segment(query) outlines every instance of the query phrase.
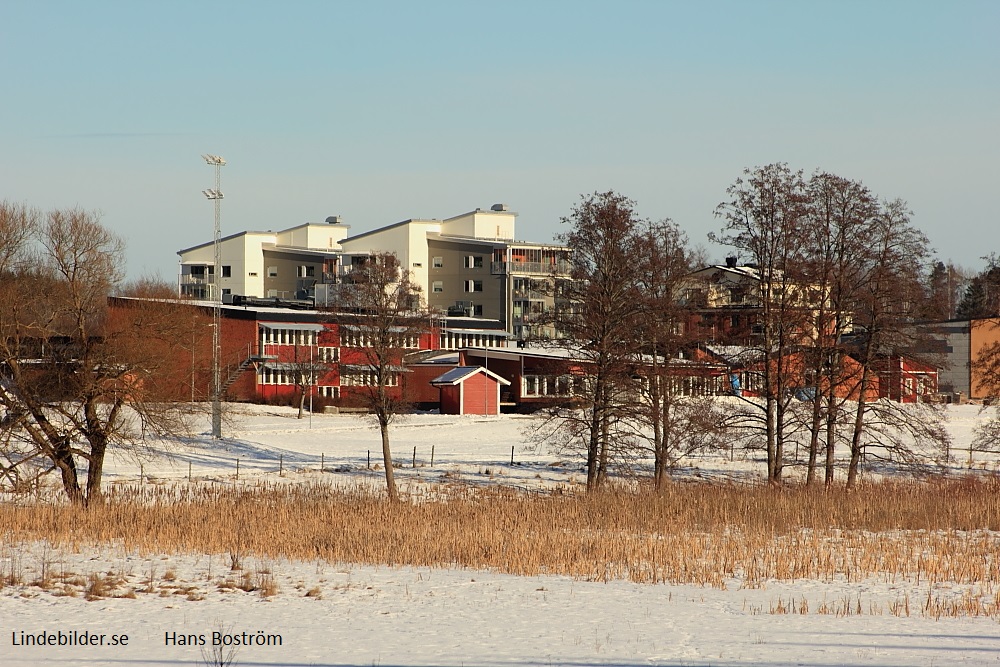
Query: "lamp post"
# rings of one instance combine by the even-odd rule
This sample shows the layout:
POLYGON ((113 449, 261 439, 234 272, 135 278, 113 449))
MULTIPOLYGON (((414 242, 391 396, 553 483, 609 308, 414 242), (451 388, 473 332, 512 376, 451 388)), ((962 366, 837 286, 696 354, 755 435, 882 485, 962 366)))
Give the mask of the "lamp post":
POLYGON ((202 191, 206 198, 214 201, 214 260, 212 288, 213 312, 213 338, 212 343, 213 357, 212 370, 213 374, 212 387, 212 439, 221 439, 221 393, 220 352, 221 290, 219 281, 221 276, 221 228, 220 224, 221 202, 224 196, 221 190, 221 167, 226 165, 225 159, 217 155, 206 154, 202 156, 206 163, 215 167, 215 188, 202 191))

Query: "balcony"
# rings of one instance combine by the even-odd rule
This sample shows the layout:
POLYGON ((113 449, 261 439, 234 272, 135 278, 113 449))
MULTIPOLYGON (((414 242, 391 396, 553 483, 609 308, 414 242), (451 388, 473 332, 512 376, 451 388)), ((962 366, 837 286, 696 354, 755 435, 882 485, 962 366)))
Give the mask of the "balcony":
POLYGON ((203 276, 199 276, 187 274, 182 274, 180 277, 180 285, 210 285, 215 283, 214 277, 213 275, 203 276))
POLYGON ((215 282, 214 275, 200 275, 182 274, 179 278, 178 293, 182 296, 198 299, 204 299, 209 300, 214 298, 215 290, 215 282))
POLYGON ((554 273, 557 275, 568 275, 571 269, 571 264, 566 261, 558 261, 554 263, 548 262, 491 262, 491 274, 496 275, 550 275, 554 273))

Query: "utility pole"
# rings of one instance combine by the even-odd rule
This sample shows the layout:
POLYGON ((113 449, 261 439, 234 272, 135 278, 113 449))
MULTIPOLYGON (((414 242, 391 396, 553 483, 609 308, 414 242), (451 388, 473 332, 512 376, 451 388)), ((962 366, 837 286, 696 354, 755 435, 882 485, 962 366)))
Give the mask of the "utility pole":
POLYGON ((221 277, 221 201, 224 197, 221 188, 221 167, 226 165, 226 160, 217 155, 206 154, 202 156, 206 163, 215 167, 215 188, 202 191, 207 198, 214 201, 214 256, 213 281, 211 289, 213 304, 213 329, 212 344, 213 356, 212 373, 212 437, 217 440, 222 437, 221 426, 221 407, 220 332, 222 296, 220 283, 221 277))

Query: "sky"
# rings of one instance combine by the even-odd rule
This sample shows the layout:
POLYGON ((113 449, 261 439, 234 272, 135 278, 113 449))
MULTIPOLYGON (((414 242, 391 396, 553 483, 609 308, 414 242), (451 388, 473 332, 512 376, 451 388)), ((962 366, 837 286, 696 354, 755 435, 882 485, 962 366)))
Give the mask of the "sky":
POLYGON ((713 212, 745 168, 781 161, 806 172, 823 169, 864 183, 882 198, 906 200, 939 258, 980 270, 983 256, 1000 249, 1000 216, 995 205, 1000 157, 1000 2, 985 1, 660 1, 350 2, 289 0, 281 2, 0 0, 0 199, 47 209, 77 207, 100 212, 104 224, 127 240, 127 274, 176 281, 178 250, 212 240, 214 207, 200 192, 214 186, 214 172, 199 156, 222 155, 222 233, 285 228, 339 214, 355 234, 410 218, 445 218, 502 202, 518 213, 517 238, 546 243, 568 228, 561 221, 585 193, 614 190, 634 199, 641 217, 674 219, 716 261, 727 253, 706 239, 722 225, 713 212))

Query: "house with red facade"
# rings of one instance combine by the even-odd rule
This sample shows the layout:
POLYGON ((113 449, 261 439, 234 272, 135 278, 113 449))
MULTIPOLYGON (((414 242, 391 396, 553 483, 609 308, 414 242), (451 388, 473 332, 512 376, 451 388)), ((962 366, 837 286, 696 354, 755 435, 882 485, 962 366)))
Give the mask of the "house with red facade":
POLYGON ((874 367, 878 375, 878 397, 904 403, 914 403, 928 400, 939 392, 938 384, 939 376, 937 367, 899 354, 883 356, 877 360, 874 367))
MULTIPOLYGON (((242 299, 239 304, 220 305, 220 369, 224 400, 255 402, 292 402, 305 389, 308 395, 339 405, 359 405, 376 379, 367 357, 366 321, 363 315, 332 317, 330 313, 272 299, 242 299)), ((477 346, 505 348, 509 337, 498 321, 473 318, 429 318, 427 329, 399 341, 399 360, 388 385, 401 397, 407 398, 415 390, 408 381, 410 359, 449 351, 457 364, 457 348, 477 346)), ((179 384, 178 400, 207 400, 211 395, 212 369, 211 335, 213 303, 201 301, 179 301, 189 309, 191 320, 191 341, 182 345, 183 357, 177 360, 176 374, 189 377, 179 384)), ((443 372, 439 365, 431 377, 421 377, 426 390, 435 392, 434 402, 438 402, 437 390, 428 383, 443 372)), ((111 298, 111 309, 128 307, 130 298, 111 298)))
POLYGON ((440 390, 440 414, 457 414, 498 415, 500 411, 500 394, 502 386, 510 386, 511 382, 480 366, 457 366, 431 381, 431 385, 440 390))

